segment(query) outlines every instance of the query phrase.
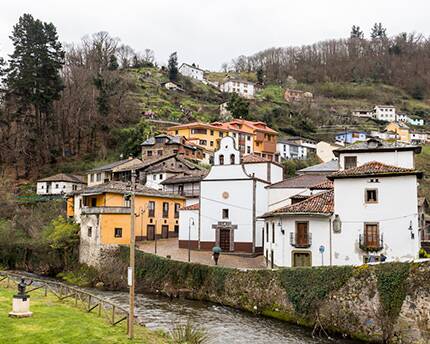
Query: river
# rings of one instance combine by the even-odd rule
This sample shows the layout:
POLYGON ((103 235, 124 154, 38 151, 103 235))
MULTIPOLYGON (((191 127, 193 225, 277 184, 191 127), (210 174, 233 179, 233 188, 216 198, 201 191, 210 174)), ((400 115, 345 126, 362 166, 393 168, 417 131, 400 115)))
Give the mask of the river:
MULTIPOLYGON (((136 296, 136 313, 138 322, 144 323, 149 329, 163 329, 168 331, 177 323, 186 323, 189 319, 193 323, 206 329, 211 339, 210 344, 304 344, 327 343, 352 344, 359 342, 348 340, 336 339, 332 341, 325 339, 312 339, 310 329, 304 328, 273 319, 253 315, 249 313, 209 303, 196 301, 175 299, 171 300, 165 297, 145 294, 136 296)), ((128 307, 128 294, 123 292, 105 292, 91 289, 91 292, 110 300, 126 308, 128 307)))

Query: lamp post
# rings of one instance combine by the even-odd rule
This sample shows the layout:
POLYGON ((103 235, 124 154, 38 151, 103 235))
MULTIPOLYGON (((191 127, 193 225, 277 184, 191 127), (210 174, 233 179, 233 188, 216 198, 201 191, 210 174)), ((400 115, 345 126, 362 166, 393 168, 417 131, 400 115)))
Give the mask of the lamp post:
POLYGON ((188 262, 192 261, 191 260, 191 225, 195 225, 193 216, 190 218, 189 219, 189 225, 188 242, 188 262))
POLYGON ((135 278, 134 274, 135 266, 135 227, 134 229, 135 221, 135 209, 134 211, 135 203, 135 190, 136 174, 135 170, 131 170, 131 182, 130 205, 131 220, 130 223, 130 265, 128 273, 129 295, 129 302, 128 333, 128 338, 133 340, 134 332, 134 313, 135 291, 135 278))

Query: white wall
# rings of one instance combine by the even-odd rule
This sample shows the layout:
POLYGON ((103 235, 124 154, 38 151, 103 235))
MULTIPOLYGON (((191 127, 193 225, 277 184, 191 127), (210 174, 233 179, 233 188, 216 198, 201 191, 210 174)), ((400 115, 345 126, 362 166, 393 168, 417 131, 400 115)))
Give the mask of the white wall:
POLYGON ((105 183, 105 179, 111 179, 111 174, 103 171, 104 172, 88 173, 87 178, 87 183, 90 188, 90 186, 99 185, 105 183), (93 178, 93 180, 90 179, 93 178))
POLYGON ((327 162, 332 160, 335 159, 335 155, 333 154, 333 150, 339 147, 335 146, 323 141, 321 141, 317 143, 316 148, 316 153, 319 159, 320 159, 324 162, 327 162))
POLYGON ((298 194, 303 195, 309 195, 311 190, 304 188, 267 188, 268 192, 268 210, 271 211, 291 204, 290 197, 298 194))
POLYGON ((376 161, 389 165, 407 168, 415 168, 414 153, 412 149, 408 151, 400 151, 378 152, 371 152, 349 153, 340 153, 339 158, 340 165, 340 169, 344 169, 344 157, 351 156, 357 156, 357 166, 359 166, 369 162, 376 161))
POLYGON ((379 232, 383 234, 384 248, 381 252, 385 254, 389 260, 404 260, 417 258, 419 246, 417 203, 417 185, 416 176, 398 176, 396 177, 379 177, 379 183, 370 183, 367 178, 345 179, 335 179, 334 183, 335 191, 335 214, 339 214, 342 225, 341 233, 333 233, 333 261, 334 265, 353 264, 362 264, 365 253, 359 247, 359 234, 363 232, 365 222, 379 222, 379 232), (378 188, 378 204, 365 204, 364 199, 365 188, 378 188), (411 239, 410 231, 408 230, 411 220, 413 230, 415 234, 415 239, 411 239))
POLYGON ((159 184, 167 178, 166 173, 152 173, 147 175, 145 186, 158 190, 163 190, 163 185, 159 184))
POLYGON ((274 265, 282 267, 292 267, 292 256, 293 252, 310 252, 312 266, 319 266, 324 265, 326 266, 330 264, 330 235, 330 221, 328 217, 308 217, 304 216, 288 217, 282 216, 269 219, 265 222, 269 223, 269 237, 265 236, 264 255, 270 260, 272 249, 274 252, 274 265), (309 232, 311 235, 312 245, 308 248, 297 248, 291 245, 290 240, 290 232, 295 233, 296 227, 296 221, 309 222, 309 232), (275 224, 275 243, 272 243, 272 224, 275 224), (323 255, 318 251, 322 244, 325 248, 323 255), (283 235, 281 229, 285 230, 283 235))
POLYGON ((245 82, 240 82, 232 80, 228 80, 220 85, 220 90, 224 92, 231 93, 235 92, 242 96, 246 98, 251 98, 253 97, 255 92, 253 83, 249 82, 243 83, 245 82))
POLYGON ((182 75, 202 81, 204 78, 204 72, 201 70, 184 64, 180 66, 179 71, 182 75))
POLYGON ((189 236, 190 234, 191 240, 198 241, 198 228, 199 223, 198 218, 199 217, 198 210, 179 210, 179 240, 184 240, 188 241, 189 236), (194 225, 192 224, 194 221, 194 225), (189 220, 192 219, 193 221, 189 220))
POLYGON ((37 182, 37 194, 40 195, 55 195, 66 194, 71 192, 74 191, 73 185, 74 186, 76 186, 76 190, 77 190, 81 189, 83 184, 69 182, 59 181, 58 182, 54 181, 52 182, 37 182), (49 186, 49 190, 48 192, 48 188, 49 186))

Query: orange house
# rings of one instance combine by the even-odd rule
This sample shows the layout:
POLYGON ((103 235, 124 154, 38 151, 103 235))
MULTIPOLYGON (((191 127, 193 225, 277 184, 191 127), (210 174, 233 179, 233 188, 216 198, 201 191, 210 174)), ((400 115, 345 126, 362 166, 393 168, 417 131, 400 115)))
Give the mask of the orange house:
MULTIPOLYGON (((105 184, 87 188, 67 200, 67 216, 74 216, 81 227, 81 247, 87 247, 115 244, 130 244, 131 209, 130 205, 130 188, 127 183, 119 182, 110 182, 105 184)), ((177 237, 179 230, 179 209, 184 206, 185 201, 183 197, 152 189, 139 184, 136 187, 134 212, 135 216, 135 236, 137 241, 146 240, 153 240, 161 238, 177 237)))

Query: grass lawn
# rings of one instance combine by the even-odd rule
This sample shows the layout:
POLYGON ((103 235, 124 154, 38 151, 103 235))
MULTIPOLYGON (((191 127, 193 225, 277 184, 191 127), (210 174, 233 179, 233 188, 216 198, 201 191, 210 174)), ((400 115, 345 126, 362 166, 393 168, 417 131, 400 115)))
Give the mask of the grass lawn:
POLYGON ((128 340, 124 324, 112 326, 103 318, 92 313, 88 313, 81 309, 75 307, 66 301, 60 302, 52 294, 45 297, 40 291, 31 292, 31 309, 34 317, 17 319, 8 317, 11 307, 14 290, 0 287, 0 344, 24 344, 45 343, 50 344, 71 343, 75 344, 94 343, 133 343, 162 344, 169 343, 169 340, 160 333, 151 331, 141 326, 135 326, 135 335, 136 339, 132 341, 128 340))

